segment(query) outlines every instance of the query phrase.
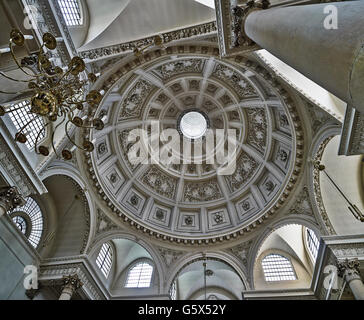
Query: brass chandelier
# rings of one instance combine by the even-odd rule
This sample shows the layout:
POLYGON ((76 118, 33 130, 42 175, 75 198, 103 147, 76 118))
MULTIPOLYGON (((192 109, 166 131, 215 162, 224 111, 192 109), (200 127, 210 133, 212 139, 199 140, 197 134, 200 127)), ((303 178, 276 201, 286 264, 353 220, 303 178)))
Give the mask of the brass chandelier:
MULTIPOLYGON (((13 81, 27 83, 27 90, 20 92, 10 92, 0 91, 1 94, 26 94, 30 96, 30 110, 27 112, 36 116, 25 124, 15 135, 15 140, 23 144, 27 142, 26 130, 32 122, 41 117, 46 120, 42 128, 37 132, 34 149, 37 154, 47 156, 51 153, 47 145, 39 145, 39 140, 42 132, 52 123, 57 123, 52 133, 51 140, 51 146, 57 157, 59 156, 55 146, 54 139, 56 131, 64 124, 65 135, 74 146, 86 152, 92 152, 94 149, 94 144, 90 141, 84 138, 80 145, 71 138, 69 131, 69 127, 73 125, 77 128, 86 128, 100 130, 104 129, 104 124, 101 118, 93 117, 93 112, 99 105, 103 97, 103 92, 93 90, 87 93, 88 86, 97 81, 97 76, 93 73, 88 72, 85 63, 82 58, 78 57, 73 58, 67 67, 62 68, 58 66, 53 66, 46 54, 46 49, 53 50, 57 48, 57 40, 51 33, 45 33, 42 38, 43 42, 37 55, 36 74, 29 73, 18 60, 14 52, 14 47, 19 46, 23 46, 26 40, 33 37, 23 35, 19 30, 13 29, 10 34, 9 49, 5 50, 11 53, 12 58, 16 64, 18 69, 27 76, 30 80, 19 80, 9 76, 2 72, 0 74, 7 79, 13 81), (83 110, 86 111, 83 117, 78 116, 83 110)), ((14 109, 8 107, 0 106, 0 117, 23 108, 29 108, 29 105, 24 105, 14 109)), ((72 155, 71 151, 67 149, 63 149, 61 153, 64 160, 72 160, 72 155)))

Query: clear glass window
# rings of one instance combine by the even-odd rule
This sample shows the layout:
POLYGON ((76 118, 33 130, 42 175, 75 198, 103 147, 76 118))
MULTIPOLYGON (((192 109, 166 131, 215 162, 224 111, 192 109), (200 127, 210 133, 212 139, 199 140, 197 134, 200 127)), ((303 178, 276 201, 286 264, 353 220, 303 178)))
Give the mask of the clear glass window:
MULTIPOLYGON (((28 215, 31 222, 31 230, 28 239, 31 244, 35 249, 37 247, 41 238, 43 230, 43 215, 41 210, 39 206, 36 201, 32 198, 28 197, 24 206, 16 208, 8 214, 15 214, 12 219, 21 231, 25 234, 25 232, 20 228, 21 222, 22 217, 16 215, 16 212, 20 212, 24 213, 28 215)), ((25 222, 25 227, 28 227, 25 222)))
POLYGON ((29 102, 30 101, 26 100, 13 105, 8 110, 15 110, 15 111, 8 113, 11 120, 18 131, 20 131, 28 122, 29 124, 23 132, 26 135, 27 139, 26 145, 29 150, 33 150, 38 134, 39 134, 38 142, 42 140, 45 136, 45 131, 44 127, 45 123, 42 117, 31 113, 29 113, 31 107, 29 102))
POLYGON ((127 279, 126 286, 128 288, 143 288, 150 287, 153 271, 153 266, 148 263, 144 262, 145 263, 139 263, 136 265, 129 271, 127 279))
POLYGON ((267 282, 277 281, 296 280, 297 278, 290 260, 280 255, 276 254, 270 254, 265 257, 262 261, 262 265, 265 278, 267 282))
POLYGON ((26 232, 27 225, 25 219, 23 217, 19 216, 16 216, 12 218, 13 221, 22 233, 25 234, 26 232))
POLYGON ((78 26, 82 24, 81 9, 78 0, 58 0, 59 5, 67 25, 70 26, 78 26))
POLYGON ((312 230, 308 229, 306 229, 306 234, 307 246, 312 257, 314 261, 316 260, 318 252, 319 245, 319 241, 315 234, 312 230))
POLYGON ((104 243, 101 248, 98 256, 96 260, 96 263, 97 265, 105 276, 107 278, 109 273, 111 269, 112 263, 112 250, 110 244, 106 243, 104 243))

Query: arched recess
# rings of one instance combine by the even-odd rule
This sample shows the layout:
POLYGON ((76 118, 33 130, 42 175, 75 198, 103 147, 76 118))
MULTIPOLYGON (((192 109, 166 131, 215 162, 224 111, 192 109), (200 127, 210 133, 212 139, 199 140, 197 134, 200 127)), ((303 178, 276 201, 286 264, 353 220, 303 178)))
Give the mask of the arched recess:
POLYGON ((225 299, 240 300, 242 297, 241 293, 249 287, 244 271, 241 268, 241 263, 229 254, 221 252, 210 252, 203 254, 199 253, 181 257, 179 261, 175 266, 167 283, 167 293, 174 282, 177 283, 177 300, 191 300, 204 299, 205 294, 204 283, 203 262, 207 262, 207 270, 211 270, 213 274, 207 277, 207 296, 211 295, 215 295, 221 299, 225 296, 225 299))
POLYGON ((149 244, 143 240, 138 239, 134 235, 117 231, 112 231, 100 235, 95 239, 88 253, 89 260, 94 267, 101 281, 113 296, 127 296, 150 295, 156 295, 162 293, 163 284, 165 271, 160 257, 156 250, 149 244), (145 260, 152 263, 153 267, 153 274, 151 288, 123 288, 124 282, 127 272, 136 262, 145 260), (108 243, 112 245, 114 255, 111 269, 108 277, 103 276, 96 264, 96 259, 100 249, 104 243, 108 243))
POLYGON ((80 2, 82 6, 83 20, 83 24, 81 28, 71 28, 70 31, 74 42, 76 47, 79 48, 84 45, 86 45, 90 42, 96 38, 105 31, 124 10, 127 6, 131 0, 108 0, 102 1, 102 5, 99 0, 82 0, 80 2))
MULTIPOLYGON (((59 175, 67 176, 75 182, 82 190, 83 194, 86 198, 88 207, 89 215, 89 234, 86 245, 84 248, 84 252, 88 252, 87 251, 91 243, 96 225, 96 221, 95 208, 92 198, 85 182, 80 174, 72 165, 68 164, 62 163, 62 167, 57 165, 57 161, 55 161, 55 165, 51 168, 48 169, 42 173, 41 178, 44 180, 52 176, 59 175)), ((53 200, 50 197, 49 193, 42 195, 42 197, 48 199, 47 201, 51 204, 53 200)), ((57 223, 54 220, 53 223, 57 223)), ((57 209, 55 209, 55 207, 53 211, 57 209)))
POLYGON ((215 19, 215 14, 214 10, 193 0, 107 0, 102 1, 98 0, 88 0, 87 2, 90 19, 90 24, 87 37, 79 51, 90 50, 125 43, 137 39, 142 39, 168 30, 190 26, 209 22, 215 19))
POLYGON ((341 137, 340 135, 336 135, 328 140, 322 151, 321 162, 325 167, 325 171, 320 171, 316 170, 316 181, 319 185, 323 208, 324 206, 327 218, 335 231, 337 235, 348 235, 363 234, 364 228, 364 223, 354 217, 353 213, 348 209, 349 205, 344 196, 353 204, 355 204, 360 211, 364 214, 364 198, 363 177, 364 159, 363 155, 352 156, 338 155, 338 151, 341 137), (341 192, 334 186, 334 182, 341 191, 341 192), (334 181, 330 181, 329 177, 334 181))
POLYGON ((316 219, 320 224, 324 231, 325 235, 332 235, 336 233, 327 215, 326 210, 324 206, 322 201, 321 190, 319 180, 319 172, 314 166, 315 162, 321 161, 323 152, 328 142, 336 135, 341 134, 341 127, 337 125, 329 125, 319 130, 313 138, 309 152, 309 158, 307 162, 307 178, 309 183, 309 187, 308 189, 310 197, 311 202, 316 205, 313 206, 314 212, 316 219))
POLYGON ((70 256, 77 256, 85 252, 90 232, 90 211, 89 200, 86 196, 83 188, 72 178, 68 175, 64 175, 59 172, 53 175, 48 173, 46 178, 43 181, 49 193, 41 196, 43 203, 52 208, 51 213, 50 222, 42 244, 42 256, 45 258, 56 258, 70 256))
MULTIPOLYGON (((256 287, 257 266, 261 267, 261 260, 267 255, 271 253, 281 253, 285 256, 287 255, 295 260, 293 264, 299 267, 302 272, 306 277, 306 281, 301 282, 291 283, 291 287, 303 288, 302 286, 310 287, 314 266, 306 246, 304 238, 304 227, 313 230, 319 241, 322 233, 314 218, 310 216, 299 214, 288 217, 284 217, 268 226, 260 236, 256 239, 251 248, 249 253, 248 264, 249 279, 251 284, 252 289, 278 289, 288 287, 285 283, 274 284, 264 288, 263 287, 264 282, 262 282, 256 287), (286 236, 283 229, 290 226, 298 226, 299 228, 286 229, 286 236), (270 244, 265 242, 269 240, 270 244), (309 280, 307 276, 309 274, 309 280)), ((263 272, 259 272, 259 276, 264 280, 263 272)))
POLYGON ((325 165, 325 170, 349 199, 353 203, 358 207, 361 212, 364 212, 363 180, 363 156, 339 156, 338 153, 340 141, 341 128, 332 124, 318 132, 311 147, 308 174, 310 185, 310 194, 312 201, 316 204, 319 220, 326 230, 327 234, 331 235, 340 234, 363 234, 363 223, 356 219, 348 209, 348 205, 344 198, 329 180, 325 173, 314 167, 315 162, 319 162, 325 165))

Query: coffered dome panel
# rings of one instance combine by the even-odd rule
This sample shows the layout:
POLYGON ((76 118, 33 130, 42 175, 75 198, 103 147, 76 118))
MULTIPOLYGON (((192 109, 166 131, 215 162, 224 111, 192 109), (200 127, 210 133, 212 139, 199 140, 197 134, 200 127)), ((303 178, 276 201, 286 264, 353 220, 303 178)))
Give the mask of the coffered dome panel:
POLYGON ((213 239, 242 231, 257 220, 261 221, 277 208, 277 203, 287 196, 287 184, 291 189, 296 179, 292 175, 296 165, 296 131, 298 119, 290 98, 280 96, 280 86, 267 76, 268 81, 251 66, 240 65, 208 55, 196 54, 169 54, 165 54, 138 67, 132 68, 117 80, 112 76, 113 82, 105 96, 103 104, 98 111, 107 115, 107 124, 102 132, 89 134, 96 140, 96 147, 88 162, 98 192, 114 212, 144 231, 187 242, 193 239, 213 239), (127 156, 139 140, 127 140, 133 129, 144 129, 149 139, 146 148, 156 142, 161 151, 165 147, 161 141, 162 132, 167 129, 174 129, 179 133, 178 140, 168 151, 179 159, 180 163, 167 163, 150 160, 148 164, 133 164, 127 156), (212 153, 205 144, 207 137, 192 139, 183 134, 181 119, 190 112, 190 121, 200 121, 203 130, 210 129, 217 142, 212 153), (230 140, 236 141, 235 168, 228 174, 221 174, 221 169, 227 163, 212 163, 208 161, 216 155, 218 147, 226 153, 230 140), (201 143, 201 163, 185 163, 181 147, 188 140, 192 145, 201 143), (153 122, 160 125, 159 132, 152 131, 153 122), (221 140, 216 137, 217 129, 222 129, 221 140))

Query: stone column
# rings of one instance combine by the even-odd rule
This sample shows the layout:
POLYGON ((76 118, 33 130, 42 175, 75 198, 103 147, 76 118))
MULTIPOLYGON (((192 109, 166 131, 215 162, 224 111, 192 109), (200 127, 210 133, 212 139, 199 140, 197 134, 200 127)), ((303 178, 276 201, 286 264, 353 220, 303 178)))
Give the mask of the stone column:
POLYGON ((73 295, 83 284, 76 273, 75 275, 65 276, 63 278, 63 287, 61 295, 59 299, 60 300, 71 300, 71 299, 73 295))
POLYGON ((25 201, 19 193, 16 187, 2 187, 4 188, 0 188, 0 217, 5 214, 9 211, 12 210, 17 207, 25 205, 25 201))
POLYGON ((235 7, 234 12, 235 17, 241 22, 241 28, 233 31, 242 34, 242 42, 247 48, 258 45, 267 50, 275 56, 313 81, 360 111, 364 112, 364 19, 364 1, 351 1, 306 5, 271 8, 264 10, 268 5, 266 0, 259 2, 250 1, 243 7, 235 7), (330 19, 331 11, 323 12, 328 5, 337 7, 337 29, 328 29, 324 27, 330 19))
POLYGON ((343 278, 349 285, 356 300, 364 300, 364 285, 361 278, 359 268, 360 263, 359 263, 358 259, 348 260, 347 258, 346 260, 338 263, 338 266, 339 276, 343 278))

